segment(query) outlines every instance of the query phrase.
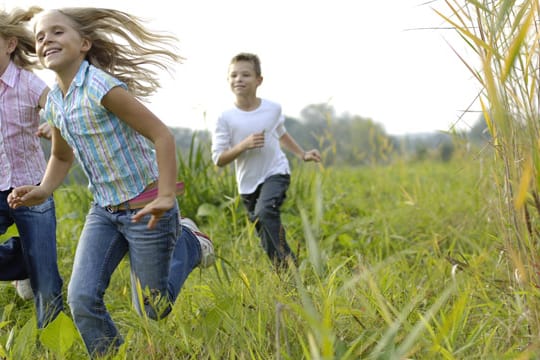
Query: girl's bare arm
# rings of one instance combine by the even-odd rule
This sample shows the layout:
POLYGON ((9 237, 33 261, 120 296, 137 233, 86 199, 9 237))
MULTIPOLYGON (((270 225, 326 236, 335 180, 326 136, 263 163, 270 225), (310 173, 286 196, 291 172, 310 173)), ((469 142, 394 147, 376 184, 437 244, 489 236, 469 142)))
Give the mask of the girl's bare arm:
POLYGON ((135 130, 147 138, 153 143, 155 148, 159 173, 158 186, 158 194, 157 198, 136 214, 132 220, 137 221, 147 214, 152 214, 152 218, 147 226, 153 227, 158 218, 166 211, 172 208, 176 201, 176 184, 177 174, 176 151, 174 137, 166 125, 153 114, 150 110, 124 89, 120 87, 115 87, 108 92, 102 99, 102 105, 135 130))

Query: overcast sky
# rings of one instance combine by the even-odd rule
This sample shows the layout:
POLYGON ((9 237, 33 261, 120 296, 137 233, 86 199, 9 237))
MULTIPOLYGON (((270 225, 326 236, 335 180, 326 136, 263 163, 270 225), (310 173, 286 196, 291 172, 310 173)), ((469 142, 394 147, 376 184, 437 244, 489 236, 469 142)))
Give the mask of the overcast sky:
MULTIPOLYGON (((117 8, 148 19, 150 28, 172 32, 178 37, 181 54, 186 58, 173 75, 162 74, 163 87, 151 100, 149 106, 167 125, 211 130, 219 110, 232 104, 233 99, 225 79, 230 57, 241 51, 257 53, 261 58, 264 80, 258 95, 282 103, 284 114, 298 118, 302 109, 311 104, 326 103, 334 107, 338 115, 346 113, 371 119, 380 124, 391 134, 398 134, 449 130, 453 125, 466 130, 477 121, 479 106, 473 105, 474 112, 463 115, 463 111, 473 102, 479 90, 478 84, 452 50, 451 46, 473 63, 475 59, 457 36, 432 9, 436 8, 447 14, 451 13, 443 1, 409 0, 368 1, 364 0, 239 0, 152 1, 88 0, 68 1, 62 0, 0 0, 5 9, 35 5, 47 8, 70 6, 95 6, 117 8)), ((55 79, 49 72, 39 72, 49 84, 55 79)))

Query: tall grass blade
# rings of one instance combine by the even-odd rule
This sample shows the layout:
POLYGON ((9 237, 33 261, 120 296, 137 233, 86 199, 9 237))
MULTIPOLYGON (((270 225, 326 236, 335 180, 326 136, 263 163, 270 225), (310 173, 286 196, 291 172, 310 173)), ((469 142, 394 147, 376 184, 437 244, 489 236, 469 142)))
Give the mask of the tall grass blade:
POLYGON ((397 349, 396 354, 397 358, 404 358, 411 350, 417 341, 423 330, 427 327, 429 322, 433 319, 436 314, 443 306, 447 301, 450 296, 455 292, 456 285, 455 283, 451 283, 436 300, 435 302, 414 326, 405 339, 397 349))
MULTIPOLYGON (((535 13, 531 11, 527 15, 525 22, 518 27, 517 30, 518 32, 511 44, 504 61, 504 67, 501 74, 501 81, 506 82, 510 73, 514 66, 516 60, 519 56, 524 45, 526 36, 530 31, 531 24, 532 24, 535 17, 535 13)), ((516 19, 516 27, 517 25, 520 19, 516 19)))

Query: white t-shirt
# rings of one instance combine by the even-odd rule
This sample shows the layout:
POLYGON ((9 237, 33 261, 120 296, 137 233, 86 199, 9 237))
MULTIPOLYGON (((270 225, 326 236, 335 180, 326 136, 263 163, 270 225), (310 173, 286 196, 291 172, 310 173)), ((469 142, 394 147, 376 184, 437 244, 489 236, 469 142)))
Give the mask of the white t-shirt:
POLYGON ((240 194, 249 194, 254 192, 259 184, 263 182, 270 176, 278 174, 290 174, 289 163, 285 154, 281 149, 279 140, 286 132, 284 124, 285 119, 279 104, 261 98, 261 104, 257 109, 250 111, 244 111, 234 107, 223 112, 218 118, 213 135, 212 144, 212 160, 216 164, 222 152, 231 148, 253 133, 265 131, 265 147, 245 151, 235 159, 235 167, 238 189, 240 194))

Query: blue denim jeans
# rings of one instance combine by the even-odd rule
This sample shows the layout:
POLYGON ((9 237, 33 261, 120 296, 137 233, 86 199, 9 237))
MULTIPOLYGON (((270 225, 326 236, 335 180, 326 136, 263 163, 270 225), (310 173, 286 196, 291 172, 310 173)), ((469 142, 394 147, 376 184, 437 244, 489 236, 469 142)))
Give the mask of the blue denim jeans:
POLYGON ((281 222, 281 214, 280 209, 286 197, 286 192, 290 183, 290 175, 286 174, 269 176, 252 194, 241 194, 242 202, 246 208, 250 221, 255 222, 256 229, 261 241, 261 245, 273 263, 278 267, 287 266, 287 258, 292 258, 294 262, 296 258, 290 248, 286 240, 286 234, 281 222))
POLYGON ((130 218, 139 210, 120 211, 112 213, 97 205, 93 205, 88 214, 76 251, 71 279, 68 288, 68 302, 76 325, 91 356, 99 356, 115 350, 123 341, 105 306, 104 295, 113 273, 126 254, 130 258, 132 301, 137 312, 156 320, 167 315, 181 288, 190 273, 199 263, 201 254, 200 243, 190 231, 182 231, 179 222, 178 210, 176 206, 164 214, 153 229, 147 229, 149 214, 136 224, 130 218))
POLYGON ((20 280, 29 278, 34 295, 38 327, 42 328, 55 318, 63 308, 62 295, 62 280, 59 273, 57 263, 56 234, 56 224, 55 205, 52 196, 41 204, 36 206, 13 209, 8 206, 7 199, 10 191, 0 191, 0 234, 4 234, 11 225, 16 224, 19 236, 12 237, 0 245, 0 280, 5 281, 20 280))

